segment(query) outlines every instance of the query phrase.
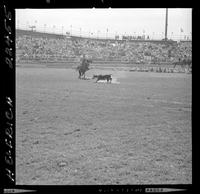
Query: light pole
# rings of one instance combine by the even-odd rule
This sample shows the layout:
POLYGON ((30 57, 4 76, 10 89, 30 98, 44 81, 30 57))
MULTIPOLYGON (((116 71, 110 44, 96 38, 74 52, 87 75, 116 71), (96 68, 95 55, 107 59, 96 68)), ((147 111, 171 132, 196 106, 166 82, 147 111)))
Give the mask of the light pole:
POLYGON ((180 28, 180 41, 182 38, 183 29, 181 28, 180 28))
POLYGON ((106 32, 106 38, 107 40, 108 29, 107 27, 106 32))
POLYGON ((36 32, 36 28, 37 20, 35 20, 35 30, 36 32))

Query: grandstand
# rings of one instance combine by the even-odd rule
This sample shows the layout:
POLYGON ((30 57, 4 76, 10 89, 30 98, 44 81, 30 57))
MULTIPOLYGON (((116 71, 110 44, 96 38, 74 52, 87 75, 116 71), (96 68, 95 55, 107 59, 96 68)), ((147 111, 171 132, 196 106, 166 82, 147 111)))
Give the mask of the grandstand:
POLYGON ((79 62, 80 56, 84 53, 93 60, 93 63, 102 64, 102 63, 106 64, 110 63, 115 64, 125 64, 129 66, 133 64, 160 64, 162 63, 169 64, 183 57, 192 58, 192 45, 191 41, 180 41, 180 42, 169 40, 160 40, 138 39, 130 39, 132 40, 124 39, 121 40, 117 39, 107 39, 87 38, 75 36, 68 36, 57 34, 45 33, 33 31, 23 30, 16 29, 16 59, 17 63, 32 63, 36 62, 43 63, 66 63, 75 64, 79 62))

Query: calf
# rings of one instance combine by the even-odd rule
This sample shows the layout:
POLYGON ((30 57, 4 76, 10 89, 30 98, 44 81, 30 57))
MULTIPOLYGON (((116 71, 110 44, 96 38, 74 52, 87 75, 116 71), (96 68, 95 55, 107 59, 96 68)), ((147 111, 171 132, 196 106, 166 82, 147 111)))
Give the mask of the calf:
POLYGON ((111 84, 112 79, 111 75, 113 74, 109 74, 107 75, 93 75, 93 79, 96 78, 97 78, 96 82, 98 82, 100 80, 107 80, 107 84, 109 81, 111 84))

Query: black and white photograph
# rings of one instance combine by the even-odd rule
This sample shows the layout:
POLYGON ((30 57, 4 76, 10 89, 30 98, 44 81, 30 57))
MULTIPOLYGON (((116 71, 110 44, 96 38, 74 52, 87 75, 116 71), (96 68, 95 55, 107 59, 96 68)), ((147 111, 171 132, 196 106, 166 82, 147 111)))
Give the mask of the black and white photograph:
POLYGON ((49 9, 27 9, 15 9, 16 102, 16 185, 124 185, 167 184, 192 184, 192 8, 125 8, 49 9))

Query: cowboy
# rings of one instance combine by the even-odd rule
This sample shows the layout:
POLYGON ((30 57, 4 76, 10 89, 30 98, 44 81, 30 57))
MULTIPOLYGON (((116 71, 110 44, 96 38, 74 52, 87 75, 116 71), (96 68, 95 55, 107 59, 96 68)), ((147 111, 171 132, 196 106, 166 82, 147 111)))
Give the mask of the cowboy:
POLYGON ((81 59, 81 66, 84 66, 86 63, 86 59, 87 61, 85 54, 82 55, 80 61, 81 59))
POLYGON ((83 53, 81 60, 81 66, 86 69, 89 70, 89 68, 88 57, 84 54, 83 53))
POLYGON ((84 53, 81 57, 80 62, 81 60, 81 65, 77 67, 77 69, 79 72, 79 77, 80 79, 82 75, 83 76, 85 77, 85 73, 88 69, 89 71, 89 66, 90 60, 87 59, 84 53))

